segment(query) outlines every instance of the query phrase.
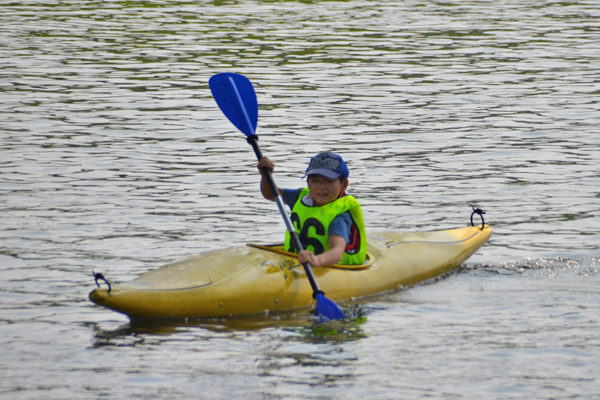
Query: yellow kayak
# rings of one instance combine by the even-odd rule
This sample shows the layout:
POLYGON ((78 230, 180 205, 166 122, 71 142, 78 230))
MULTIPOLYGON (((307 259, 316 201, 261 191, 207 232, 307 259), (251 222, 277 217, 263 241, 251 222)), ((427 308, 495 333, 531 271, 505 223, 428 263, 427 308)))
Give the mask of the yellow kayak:
MULTIPOLYGON (((294 254, 284 252, 280 247, 250 245, 203 253, 185 260, 169 264, 144 274, 129 282, 112 285, 110 289, 102 287, 91 292, 89 298, 95 303, 135 318, 186 317, 210 317, 249 314, 314 306, 313 292, 303 269, 294 254)), ((317 282, 328 298, 336 302, 359 298, 415 284, 449 271, 459 266, 489 239, 492 229, 486 225, 482 227, 470 227, 441 231, 409 233, 380 232, 368 234, 368 261, 362 266, 338 266, 313 269, 317 282)))

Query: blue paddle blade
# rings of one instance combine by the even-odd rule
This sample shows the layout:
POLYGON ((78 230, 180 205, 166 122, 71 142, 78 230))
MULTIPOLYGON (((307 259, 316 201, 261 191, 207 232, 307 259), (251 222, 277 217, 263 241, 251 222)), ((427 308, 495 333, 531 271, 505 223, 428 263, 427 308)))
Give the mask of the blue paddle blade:
POLYGON ((242 132, 247 136, 255 135, 258 119, 258 106, 256 94, 252 84, 249 79, 242 75, 231 73, 220 73, 209 78, 209 85, 214 98, 224 115, 242 132))
POLYGON ((332 301, 325 297, 323 293, 317 293, 315 298, 316 300, 316 309, 318 313, 322 317, 327 320, 343 319, 344 315, 341 309, 332 301))

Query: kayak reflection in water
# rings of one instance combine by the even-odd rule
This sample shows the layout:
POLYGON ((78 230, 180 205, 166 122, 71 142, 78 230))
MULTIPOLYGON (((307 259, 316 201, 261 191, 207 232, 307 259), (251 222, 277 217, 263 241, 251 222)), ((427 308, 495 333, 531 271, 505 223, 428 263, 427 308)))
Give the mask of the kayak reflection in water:
MULTIPOLYGON (((350 265, 364 264, 366 258, 367 244, 364 222, 360 205, 356 198, 347 194, 349 171, 342 157, 329 151, 319 154, 312 158, 304 176, 307 177, 307 188, 293 189, 278 189, 283 200, 292 210, 291 220, 305 250, 298 252, 293 243, 290 234, 286 231, 285 250, 297 253, 300 263, 309 262, 312 267, 327 267, 335 264, 350 265)), ((261 181, 261 191, 264 197, 272 201, 276 200, 270 189, 267 180, 263 177, 261 181)), ((258 168, 263 175, 263 168, 273 172, 275 166, 266 156, 259 160, 258 168)))

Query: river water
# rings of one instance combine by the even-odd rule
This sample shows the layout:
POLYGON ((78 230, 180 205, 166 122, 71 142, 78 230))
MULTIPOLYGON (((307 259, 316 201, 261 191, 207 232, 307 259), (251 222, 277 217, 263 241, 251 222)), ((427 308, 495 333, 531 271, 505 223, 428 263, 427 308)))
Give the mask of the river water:
POLYGON ((307 399, 518 398, 539 399, 600 398, 600 134, 600 9, 596 0, 300 1, 74 1, 2 0, 0 4, 0 391, 1 399, 190 398, 307 399), (113 282, 126 281, 167 262, 205 251, 256 241, 267 243, 281 240, 284 228, 274 204, 261 200, 254 155, 244 139, 217 109, 206 82, 214 73, 241 72, 253 80, 260 104, 259 131, 263 152, 275 162, 279 187, 301 187, 301 176, 310 156, 324 149, 341 153, 349 163, 351 192, 361 201, 369 230, 432 230, 466 226, 473 206, 483 208, 495 235, 460 270, 432 281, 349 305, 359 317, 334 324, 316 325, 309 312, 209 320, 138 323, 88 302, 87 295, 95 287, 91 271, 104 272, 113 282))

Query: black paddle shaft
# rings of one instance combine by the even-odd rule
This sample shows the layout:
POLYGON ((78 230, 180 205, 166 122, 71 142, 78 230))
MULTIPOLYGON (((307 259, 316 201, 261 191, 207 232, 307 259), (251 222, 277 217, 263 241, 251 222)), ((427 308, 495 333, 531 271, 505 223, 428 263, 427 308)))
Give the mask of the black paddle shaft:
MULTIPOLYGON (((292 240, 298 252, 304 250, 301 242, 289 216, 286 211, 284 204, 270 170, 263 168, 262 171, 263 175, 267 181, 272 194, 275 197, 276 201, 292 240)), ((325 294, 320 289, 317 283, 310 263, 307 262, 302 264, 311 286, 313 290, 313 298, 316 298, 317 294, 325 294)), ((249 135, 247 138, 248 143, 252 146, 259 162, 263 156, 258 144, 258 135, 249 135)))

